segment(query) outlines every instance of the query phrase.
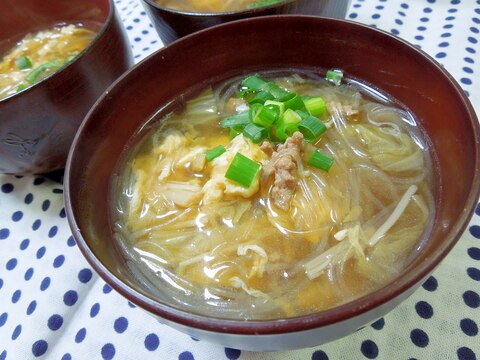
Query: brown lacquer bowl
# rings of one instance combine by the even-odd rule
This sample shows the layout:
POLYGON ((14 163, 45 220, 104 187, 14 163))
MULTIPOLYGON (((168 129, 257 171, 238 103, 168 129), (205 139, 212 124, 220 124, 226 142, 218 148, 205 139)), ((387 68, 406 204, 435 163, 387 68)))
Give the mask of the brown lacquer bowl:
POLYGON ((65 182, 67 215, 74 236, 84 256, 105 281, 129 300, 167 324, 194 337, 236 348, 252 350, 276 350, 307 347, 324 343, 351 333, 386 314, 415 291, 450 251, 464 231, 477 203, 480 188, 479 125, 473 109, 464 93, 455 81, 441 66, 420 50, 390 34, 353 22, 316 17, 283 15, 248 19, 217 26, 186 37, 150 56, 121 77, 97 103, 87 116, 76 137, 67 164, 65 182), (127 264, 115 245, 109 220, 109 191, 117 161, 129 140, 148 118, 160 108, 195 85, 263 69, 273 69, 286 67, 319 70, 340 67, 352 78, 369 84, 375 89, 394 98, 412 112, 431 141, 430 145, 435 157, 435 181, 434 193, 436 208, 432 229, 425 246, 395 281, 369 295, 328 310, 300 317, 267 321, 237 321, 224 319, 221 312, 211 317, 181 310, 161 300, 136 277, 133 264, 127 264))
POLYGON ((70 1, 54 0, 45 1, 31 0, 1 0, 0 5, 0 57, 7 52, 28 33, 34 33, 62 23, 81 23, 98 30, 98 34, 90 44, 77 58, 57 72, 23 91, 0 100, 0 173, 22 174, 43 173, 63 168, 75 133, 84 117, 95 101, 114 80, 130 67, 132 63, 131 49, 119 16, 114 7, 113 0, 74 0, 70 1))
POLYGON ((351 0, 286 0, 276 4, 260 8, 233 12, 213 13, 191 12, 174 10, 160 5, 153 0, 142 0, 143 5, 163 43, 167 44, 181 37, 206 28, 231 21, 254 17, 269 15, 288 14, 319 15, 329 17, 344 18, 351 0))

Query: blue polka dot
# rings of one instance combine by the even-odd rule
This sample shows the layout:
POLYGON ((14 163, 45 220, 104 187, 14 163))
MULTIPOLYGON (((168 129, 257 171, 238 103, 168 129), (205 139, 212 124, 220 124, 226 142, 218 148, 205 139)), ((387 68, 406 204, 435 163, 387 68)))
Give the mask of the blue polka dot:
POLYGON ((0 315, 0 327, 2 327, 6 322, 8 318, 8 313, 5 312, 0 315))
POLYGON ((19 289, 15 291, 12 296, 12 300, 11 298, 12 303, 17 303, 19 300, 21 296, 21 289, 20 291, 19 289))
POLYGON ((445 52, 440 52, 436 54, 435 57, 439 59, 445 58, 447 55, 445 52))
POLYGON ((447 47, 449 46, 449 42, 442 42, 438 44, 438 47, 447 47))
POLYGON ((480 307, 480 295, 477 293, 473 291, 470 290, 463 293, 463 299, 466 305, 472 308, 476 308, 480 307))
POLYGON ((0 228, 0 240, 4 240, 8 238, 10 234, 10 230, 6 228, 2 228, 1 230, 0 228))
POLYGON ((91 307, 90 312, 90 317, 93 318, 98 315, 100 308, 100 304, 98 303, 96 303, 91 307))
POLYGON ((377 330, 381 330, 384 326, 385 325, 385 321, 384 318, 382 318, 376 321, 372 324, 371 323, 371 327, 377 330))
POLYGON ((1 190, 2 192, 8 194, 6 193, 11 193, 14 189, 14 185, 10 183, 6 183, 1 186, 1 190))
MULTIPOLYGON (((471 64, 474 64, 475 62, 472 58, 466 57, 465 56, 464 61, 471 64)), ((479 215, 478 212, 478 207, 477 205, 476 211, 477 215, 479 215)))
POLYGON ((126 30, 132 30, 133 28, 133 26, 129 25, 127 27, 126 25, 126 30))
POLYGON ((424 36, 420 35, 418 35, 414 37, 415 39, 420 41, 423 40, 424 40, 424 36))
POLYGON ((63 255, 59 255, 54 259, 53 266, 54 268, 58 268, 62 266, 65 261, 65 256, 63 255))
POLYGON ((430 319, 433 315, 433 309, 431 305, 427 302, 425 301, 420 301, 416 303, 415 308, 418 315, 424 319, 430 319))
POLYGON ((24 201, 26 205, 27 203, 27 205, 32 203, 33 199, 33 194, 30 193, 26 195, 24 201))
MULTIPOLYGON (((476 225, 474 225, 470 227, 469 230, 472 236, 478 239, 480 239, 480 226, 476 225)), ((479 207, 477 207, 477 211, 479 211, 479 207)), ((479 213, 478 215, 480 215, 479 213)))
POLYGON ((48 343, 44 340, 37 340, 32 346, 32 353, 35 357, 39 357, 45 354, 48 349, 48 343))
POLYGON ((470 47, 467 47, 465 50, 470 53, 472 54, 476 54, 476 50, 470 47))
POLYGON ((436 290, 438 286, 438 282, 434 276, 430 276, 422 285, 423 288, 428 291, 432 292, 436 290))
POLYGON ((50 277, 46 276, 48 277, 45 277, 42 281, 40 285, 40 289, 41 291, 45 291, 50 286, 51 282, 51 281, 50 277))
POLYGON ((35 300, 33 300, 29 305, 27 308, 26 314, 29 315, 30 315, 35 311, 37 304, 35 300))
POLYGON ((467 318, 460 320, 460 325, 461 329, 465 335, 470 336, 476 336, 478 333, 478 327, 474 320, 467 318))
POLYGON ((140 22, 140 19, 139 18, 135 18, 134 17, 133 22, 138 23, 140 22))
POLYGON ((68 353, 67 353, 63 355, 61 359, 62 360, 72 360, 72 356, 68 353))
POLYGON ((22 330, 22 326, 20 324, 16 326, 12 334, 12 340, 16 340, 20 335, 22 330))
POLYGON ((21 242, 20 246, 20 250, 26 250, 29 245, 30 241, 29 239, 25 239, 21 242))
POLYGON ((361 347, 361 351, 363 355, 369 359, 373 359, 377 358, 379 351, 377 346, 375 342, 371 340, 366 340, 362 342, 361 347))
POLYGON ((329 358, 328 356, 325 352, 321 350, 316 350, 312 355, 312 360, 329 360, 329 358))
POLYGON ((53 238, 57 233, 58 232, 58 228, 57 226, 53 226, 49 231, 48 236, 49 238, 53 238))
POLYGON ((43 184, 45 182, 45 178, 41 177, 36 177, 38 178, 35 178, 33 183, 35 184, 33 185, 37 185, 35 186, 43 184))
POLYGON ((429 338, 428 336, 423 330, 419 329, 415 329, 411 331, 410 337, 412 342, 417 346, 423 348, 429 345, 429 338))
POLYGON ((49 329, 53 331, 55 331, 59 329, 63 324, 63 322, 64 320, 62 316, 58 314, 55 314, 49 317, 47 324, 49 329))
POLYGON ((236 349, 229 348, 225 348, 225 353, 226 357, 230 360, 235 360, 239 359, 240 355, 241 355, 241 351, 236 349))
POLYGON ((91 270, 87 268, 80 270, 79 275, 78 273, 78 278, 81 283, 87 283, 91 280, 92 276, 93 275, 91 270))
POLYGON ((0 360, 6 360, 7 352, 5 349, 0 355, 0 360))
POLYGON ((102 347, 101 352, 102 358, 105 360, 112 360, 115 355, 116 350, 115 349, 114 345, 110 343, 107 343, 102 347))
POLYGON ((129 301, 127 302, 129 307, 134 308, 136 308, 136 305, 135 305, 129 301))
POLYGON ((67 241, 67 245, 70 247, 72 247, 76 245, 76 243, 73 237, 74 236, 70 236, 67 241))
POLYGON ((42 204, 42 209, 43 211, 47 211, 49 209, 50 205, 50 200, 45 200, 42 204))
POLYGON ((6 265, 6 269, 10 271, 14 269, 17 265, 18 264, 18 260, 15 258, 13 258, 9 260, 8 261, 6 265))
POLYGON ((21 211, 15 211, 12 215, 12 221, 16 222, 20 221, 23 217, 23 212, 21 211))
POLYGON ((469 248, 467 252, 470 257, 475 260, 480 260, 480 248, 472 247, 470 248, 469 248))
POLYGON ((457 355, 459 360, 477 360, 477 358, 475 354, 470 348, 466 347, 460 347, 457 351, 457 355))
POLYGON ((431 13, 432 11, 432 9, 430 8, 424 8, 423 11, 425 13, 431 13))
POLYGON ((103 293, 107 294, 111 292, 112 290, 112 288, 107 284, 106 283, 103 287, 103 293))
POLYGON ((34 269, 33 268, 29 268, 25 273, 24 278, 27 282, 28 281, 32 278, 34 271, 34 269))
POLYGON ((62 208, 59 214, 60 219, 61 218, 65 218, 66 217, 66 213, 64 208, 62 208))
POLYGON ((41 221, 42 220, 38 219, 32 224, 32 229, 35 231, 39 229, 41 225, 41 221))
POLYGON ((117 333, 123 333, 128 327, 128 320, 124 317, 120 317, 116 319, 114 323, 114 328, 117 333))
POLYGON ((419 19, 421 20, 419 21, 424 22, 428 22, 430 19, 426 17, 423 17, 419 19))
POLYGON ((37 259, 40 259, 45 255, 46 251, 46 247, 42 246, 43 247, 40 247, 37 251, 36 255, 37 259))
POLYGON ((78 295, 76 291, 72 290, 68 290, 64 295, 63 300, 64 304, 68 306, 74 306, 78 299, 78 295))
POLYGON ((193 354, 191 352, 187 351, 183 352, 178 356, 178 358, 180 360, 195 360, 193 354))
POLYGON ((480 270, 476 268, 471 267, 467 269, 467 273, 473 280, 480 281, 480 270))
POLYGON ((86 335, 87 332, 85 328, 81 328, 77 333, 75 337, 75 341, 76 343, 80 343, 85 339, 86 335))
POLYGON ((4 279, 0 278, 0 290, 3 286, 3 280, 4 279))
POLYGON ((145 348, 150 351, 154 351, 159 347, 160 341, 157 335, 153 333, 151 333, 145 337, 144 344, 145 348))
POLYGON ((468 78, 462 78, 461 77, 460 82, 466 85, 470 85, 472 84, 472 80, 468 78))

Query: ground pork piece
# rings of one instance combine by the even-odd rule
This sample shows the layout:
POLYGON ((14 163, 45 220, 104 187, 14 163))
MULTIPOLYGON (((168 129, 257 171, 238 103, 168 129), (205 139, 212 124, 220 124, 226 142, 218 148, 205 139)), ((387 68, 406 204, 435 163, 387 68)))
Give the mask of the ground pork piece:
POLYGON ((263 141, 260 147, 261 150, 266 154, 271 157, 273 154, 274 150, 274 146, 270 141, 266 140, 264 141, 263 141))
POLYGON ((273 152, 272 157, 268 164, 264 168, 264 174, 267 176, 274 174, 274 184, 271 192, 271 196, 274 204, 283 210, 287 211, 289 209, 291 199, 295 191, 298 180, 297 177, 297 169, 296 160, 300 157, 303 146, 303 135, 299 132, 295 132, 293 136, 287 139, 284 144, 278 145, 276 152, 273 152))

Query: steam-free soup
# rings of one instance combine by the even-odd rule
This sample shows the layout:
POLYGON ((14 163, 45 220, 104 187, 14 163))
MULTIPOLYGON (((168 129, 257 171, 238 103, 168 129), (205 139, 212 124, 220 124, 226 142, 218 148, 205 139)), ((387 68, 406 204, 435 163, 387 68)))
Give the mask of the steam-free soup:
POLYGON ((70 24, 72 25, 58 26, 33 34, 28 34, 12 49, 8 53, 4 55, 0 62, 0 99, 18 92, 34 84, 48 76, 72 60, 83 50, 84 50, 93 39, 96 33, 92 30, 83 26, 70 24))
POLYGON ((433 213, 431 162, 426 144, 412 116, 383 99, 369 95, 361 86, 342 82, 340 71, 329 72, 328 81, 316 74, 299 72, 293 73, 270 72, 231 81, 209 89, 187 102, 184 109, 169 114, 143 134, 119 168, 119 178, 113 186, 114 202, 112 217, 118 242, 128 258, 134 260, 152 288, 160 289, 168 301, 195 312, 239 319, 266 319, 297 316, 331 308, 369 293, 387 284, 401 272, 422 245, 422 239, 433 213))
POLYGON ((286 0, 155 0, 158 4, 171 9, 183 11, 194 12, 213 13, 239 11, 265 7, 283 2, 286 0))

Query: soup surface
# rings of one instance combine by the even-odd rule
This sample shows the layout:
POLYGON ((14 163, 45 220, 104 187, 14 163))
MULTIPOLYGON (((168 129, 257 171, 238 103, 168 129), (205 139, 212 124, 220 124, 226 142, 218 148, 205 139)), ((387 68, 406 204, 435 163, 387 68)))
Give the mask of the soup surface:
POLYGON ((333 83, 315 74, 298 71, 294 73, 268 72, 242 80, 234 79, 217 87, 208 89, 186 103, 183 109, 171 113, 140 132, 139 138, 119 165, 119 176, 112 184, 113 203, 112 218, 117 239, 127 258, 136 261, 142 277, 167 301, 194 312, 238 319, 266 319, 297 316, 331 308, 371 292, 385 285, 398 275, 422 246, 422 235, 427 231, 433 211, 431 161, 426 144, 410 114, 394 107, 384 99, 374 97, 358 84, 333 83), (252 131, 252 120, 259 132, 252 131), (274 117, 264 115, 270 110, 274 117))
POLYGON ((79 25, 67 25, 63 26, 57 26, 50 29, 33 34, 28 34, 12 49, 8 53, 4 55, 0 62, 0 99, 18 92, 34 84, 56 71, 70 61, 83 50, 84 50, 93 39, 96 34, 93 30, 79 25))
POLYGON ((155 0, 155 2, 164 7, 180 11, 197 12, 210 13, 239 11, 263 7, 280 3, 286 0, 155 0))

